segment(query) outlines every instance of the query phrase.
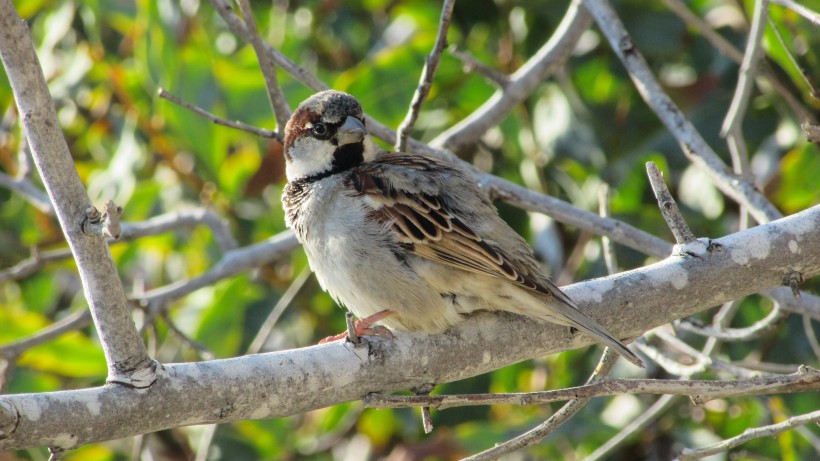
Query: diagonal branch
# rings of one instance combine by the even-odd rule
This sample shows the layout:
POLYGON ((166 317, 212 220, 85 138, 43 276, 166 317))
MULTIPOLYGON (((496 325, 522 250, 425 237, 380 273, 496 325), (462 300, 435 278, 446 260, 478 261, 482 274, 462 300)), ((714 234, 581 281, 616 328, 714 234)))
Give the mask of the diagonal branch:
POLYGON ((683 461, 694 460, 702 458, 727 451, 732 448, 736 447, 750 440, 765 437, 771 437, 787 430, 790 430, 802 425, 813 424, 820 423, 820 411, 814 412, 792 417, 780 423, 746 430, 739 435, 712 445, 698 449, 684 449, 681 453, 677 460, 683 461))
POLYGON ((548 42, 524 65, 510 77, 509 81, 479 108, 467 117, 438 136, 431 142, 431 146, 457 151, 477 141, 492 127, 500 123, 511 110, 526 99, 548 76, 566 62, 581 36, 589 28, 591 18, 579 0, 573 0, 564 18, 548 42))
POLYGON ((395 144, 395 151, 400 152, 404 152, 407 144, 408 138, 419 115, 422 107, 430 91, 435 73, 437 69, 441 56, 447 46, 447 34, 456 0, 445 0, 442 9, 439 25, 439 29, 433 49, 427 57, 417 89, 413 97, 409 111, 400 125, 397 131, 397 140, 395 144))
POLYGON ((53 102, 25 23, 14 8, 10 0, 0 0, 0 55, 11 85, 36 166, 45 185, 59 221, 76 261, 86 296, 105 355, 108 367, 108 381, 137 386, 149 385, 153 380, 154 363, 149 356, 131 318, 117 270, 105 240, 101 235, 85 235, 81 229, 88 210, 93 208, 73 163, 67 144, 60 130, 53 102))
POLYGON ((664 91, 652 73, 646 61, 635 46, 619 18, 607 0, 584 0, 584 4, 592 15, 613 49, 626 68, 637 89, 650 108, 654 111, 677 141, 685 154, 693 164, 707 173, 723 193, 742 205, 746 206, 758 222, 767 222, 783 216, 751 183, 732 173, 677 106, 664 91))
POLYGON ((249 34, 250 42, 257 56, 265 81, 268 95, 277 123, 277 139, 282 143, 284 139, 284 132, 287 122, 291 115, 291 110, 279 85, 276 73, 276 67, 273 61, 268 55, 258 31, 249 0, 237 0, 244 19, 245 24, 249 34))

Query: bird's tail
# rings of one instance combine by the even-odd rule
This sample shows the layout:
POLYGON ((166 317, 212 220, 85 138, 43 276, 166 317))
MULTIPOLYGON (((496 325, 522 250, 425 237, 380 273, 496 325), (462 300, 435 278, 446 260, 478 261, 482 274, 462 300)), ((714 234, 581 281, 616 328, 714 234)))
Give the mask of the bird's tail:
POLYGON ((613 349, 626 359, 637 366, 643 368, 644 364, 638 357, 621 342, 615 338, 599 324, 586 315, 573 305, 568 304, 556 298, 554 302, 550 303, 550 307, 563 317, 567 318, 571 325, 578 328, 591 336, 598 342, 613 349))
POLYGON ((612 348, 629 361, 639 367, 644 368, 643 362, 629 349, 600 325, 578 309, 574 302, 560 290, 556 288, 552 295, 546 301, 548 309, 539 309, 540 312, 528 312, 529 315, 554 323, 565 324, 578 328, 591 336, 599 343, 612 348))

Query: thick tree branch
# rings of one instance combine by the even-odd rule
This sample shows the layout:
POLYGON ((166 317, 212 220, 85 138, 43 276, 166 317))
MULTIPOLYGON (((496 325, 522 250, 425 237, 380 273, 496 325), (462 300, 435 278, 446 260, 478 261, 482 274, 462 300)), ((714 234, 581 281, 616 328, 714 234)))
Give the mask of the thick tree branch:
POLYGON ((148 386, 153 380, 153 362, 150 358, 132 320, 118 273, 104 237, 100 235, 90 236, 83 233, 81 228, 89 208, 93 208, 78 175, 58 122, 53 102, 26 26, 9 0, 0 0, 0 54, 11 85, 36 166, 45 185, 59 221, 76 261, 84 289, 108 365, 108 382, 117 382, 137 386, 148 386))
MULTIPOLYGON (((0 450, 45 445, 68 448, 87 443, 179 426, 253 418, 282 417, 357 399, 373 392, 390 392, 429 383, 440 383, 463 379, 530 358, 590 344, 591 340, 583 334, 572 335, 565 327, 541 324, 515 315, 481 313, 442 335, 402 334, 393 339, 372 338, 359 348, 342 341, 300 349, 208 362, 165 365, 151 389, 139 390, 116 386, 48 393, 0 396, 0 450)), ((820 274, 820 246, 815 244, 820 227, 820 205, 786 218, 712 241, 711 252, 697 257, 674 256, 650 266, 566 287, 565 292, 577 301, 582 310, 620 338, 634 337, 648 330, 718 304, 779 285, 785 273, 796 269, 807 278, 820 274)))

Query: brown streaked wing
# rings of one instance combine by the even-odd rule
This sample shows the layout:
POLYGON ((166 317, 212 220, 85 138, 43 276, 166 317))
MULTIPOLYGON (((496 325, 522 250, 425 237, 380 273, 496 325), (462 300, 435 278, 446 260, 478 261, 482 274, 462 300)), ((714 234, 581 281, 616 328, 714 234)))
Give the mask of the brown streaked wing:
POLYGON ((427 157, 396 154, 388 154, 369 164, 356 169, 352 174, 351 181, 358 194, 368 197, 380 205, 373 207, 372 215, 395 233, 399 242, 408 245, 409 251, 421 257, 474 273, 479 273, 510 281, 530 290, 552 296, 558 291, 527 276, 528 271, 516 267, 514 260, 493 244, 485 240, 458 217, 448 208, 440 197, 424 193, 397 189, 387 178, 380 164, 388 164, 429 171, 436 169, 444 165, 450 172, 452 167, 427 157))

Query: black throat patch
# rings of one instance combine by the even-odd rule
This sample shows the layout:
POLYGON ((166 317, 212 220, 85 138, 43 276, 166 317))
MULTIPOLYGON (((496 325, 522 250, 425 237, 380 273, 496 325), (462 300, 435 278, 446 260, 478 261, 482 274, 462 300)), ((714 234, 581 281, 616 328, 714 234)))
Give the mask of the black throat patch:
POLYGON ((299 180, 308 183, 317 181, 339 173, 347 171, 363 163, 364 142, 352 143, 337 147, 334 153, 330 169, 326 171, 303 178, 299 180))

